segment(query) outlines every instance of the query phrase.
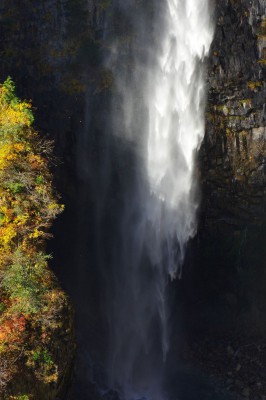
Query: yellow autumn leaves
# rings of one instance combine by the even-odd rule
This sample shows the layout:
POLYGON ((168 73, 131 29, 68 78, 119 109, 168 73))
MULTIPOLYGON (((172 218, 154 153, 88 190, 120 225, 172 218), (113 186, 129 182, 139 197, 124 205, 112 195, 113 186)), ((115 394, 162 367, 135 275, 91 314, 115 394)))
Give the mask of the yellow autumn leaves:
POLYGON ((51 143, 41 139, 39 135, 33 128, 32 124, 34 120, 30 103, 21 100, 16 96, 14 82, 9 77, 4 84, 0 84, 0 370, 4 368, 6 380, 0 382, 0 397, 7 399, 13 398, 8 395, 9 387, 13 395, 12 382, 20 368, 28 368, 28 373, 32 373, 42 386, 50 382, 56 382, 58 377, 57 368, 58 361, 51 347, 51 335, 62 326, 59 321, 61 310, 68 303, 65 295, 58 287, 56 281, 47 264, 48 256, 44 254, 45 240, 49 235, 49 229, 52 222, 63 209, 62 205, 58 204, 58 200, 53 188, 52 177, 48 167, 51 150, 51 143), (53 296, 56 292, 56 302, 53 296), (39 331, 43 334, 40 338, 39 331))
POLYGON ((28 245, 32 247, 34 241, 45 238, 51 222, 62 209, 58 204, 53 192, 51 175, 48 169, 48 161, 43 155, 49 154, 50 149, 45 148, 45 142, 40 140, 39 136, 32 127, 33 117, 30 103, 18 99, 15 94, 15 86, 9 77, 6 82, 0 86, 0 201, 0 267, 1 265, 1 258, 8 250, 13 251, 18 244, 24 248, 28 245))

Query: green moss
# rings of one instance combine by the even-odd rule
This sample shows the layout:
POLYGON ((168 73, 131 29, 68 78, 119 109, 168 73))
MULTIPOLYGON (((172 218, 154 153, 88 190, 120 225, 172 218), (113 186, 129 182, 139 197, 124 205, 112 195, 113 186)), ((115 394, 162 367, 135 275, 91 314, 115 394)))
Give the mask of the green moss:
POLYGON ((258 38, 266 39, 266 18, 263 18, 260 26, 257 33, 258 38))
POLYGON ((101 10, 105 10, 109 8, 111 4, 111 0, 101 0, 99 3, 99 7, 101 10))
POLYGON ((208 112, 206 112, 206 119, 210 121, 212 124, 215 120, 215 116, 214 113, 208 112))
POLYGON ((221 105, 215 105, 214 108, 215 111, 223 112, 225 107, 227 107, 223 104, 221 105))
POLYGON ((252 104, 252 99, 248 98, 250 99, 243 99, 239 100, 239 103, 243 106, 251 106, 252 104))

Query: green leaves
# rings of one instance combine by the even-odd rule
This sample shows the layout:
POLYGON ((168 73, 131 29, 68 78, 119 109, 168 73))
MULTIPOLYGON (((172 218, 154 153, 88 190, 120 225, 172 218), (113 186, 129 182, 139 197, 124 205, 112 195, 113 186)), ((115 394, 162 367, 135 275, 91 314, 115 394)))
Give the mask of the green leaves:
POLYGON ((18 99, 15 94, 15 84, 10 76, 9 75, 3 84, 3 88, 7 90, 5 90, 4 98, 6 101, 7 102, 13 102, 16 104, 18 103, 18 99))
POLYGON ((27 257, 19 250, 14 253, 13 262, 7 269, 1 283, 2 288, 9 294, 14 303, 12 307, 12 312, 17 312, 26 315, 36 314, 41 308, 43 304, 43 296, 48 289, 43 285, 43 281, 48 277, 49 279, 49 274, 47 270, 47 260, 49 257, 40 252, 31 257, 27 257))
POLYGON ((40 185, 45 183, 45 177, 44 179, 43 175, 40 175, 36 177, 35 182, 37 185, 40 185))
POLYGON ((39 348, 36 348, 32 353, 31 357, 34 362, 41 364, 49 365, 49 366, 53 364, 53 361, 51 356, 47 350, 43 350, 39 348))
POLYGON ((25 190, 25 186, 22 184, 18 182, 11 182, 7 184, 7 188, 14 194, 18 194, 23 192, 25 190))
POLYGON ((5 214, 4 213, 0 213, 0 226, 4 223, 5 219, 5 214))
MULTIPOLYGON (((14 82, 9 76, 4 84, 0 86, 0 358, 7 360, 5 369, 8 373, 8 380, 0 384, 0 393, 9 381, 16 380, 18 369, 21 374, 27 366, 27 374, 31 373, 35 378, 31 381, 43 385, 56 384, 59 378, 58 365, 60 361, 58 357, 58 348, 53 347, 52 340, 62 326, 62 318, 63 308, 67 301, 65 294, 59 289, 55 277, 48 267, 49 256, 44 253, 45 240, 49 235, 49 229, 52 222, 63 209, 58 203, 58 198, 54 190, 52 182, 52 176, 49 170, 49 158, 52 152, 51 142, 42 139, 32 127, 33 117, 30 103, 21 101, 16 95, 14 82)), ((12 391, 12 396, 7 398, 11 400, 28 400, 32 398, 32 393, 25 395, 24 385, 16 387, 16 396, 12 391)))

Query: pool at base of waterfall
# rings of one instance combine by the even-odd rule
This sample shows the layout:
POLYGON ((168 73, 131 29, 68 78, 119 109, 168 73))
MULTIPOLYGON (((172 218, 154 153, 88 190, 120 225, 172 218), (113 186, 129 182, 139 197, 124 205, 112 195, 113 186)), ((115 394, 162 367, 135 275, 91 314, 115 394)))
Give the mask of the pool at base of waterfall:
POLYGON ((247 398, 244 396, 240 396, 230 393, 224 383, 216 377, 211 377, 193 366, 190 365, 185 367, 181 366, 174 371, 168 373, 164 385, 168 389, 159 394, 155 393, 149 395, 135 394, 129 394, 125 396, 121 388, 107 388, 106 386, 102 387, 95 382, 88 385, 88 382, 76 382, 71 393, 65 400, 149 400, 241 400, 247 398))

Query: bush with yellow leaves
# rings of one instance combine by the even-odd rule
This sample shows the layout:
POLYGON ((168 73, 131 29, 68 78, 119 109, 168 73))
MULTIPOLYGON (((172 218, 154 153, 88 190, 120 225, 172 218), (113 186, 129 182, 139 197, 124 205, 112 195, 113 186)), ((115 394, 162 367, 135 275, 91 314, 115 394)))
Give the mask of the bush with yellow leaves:
MULTIPOLYGON (((47 264, 49 257, 45 253, 45 239, 50 236, 49 231, 52 222, 64 207, 58 203, 58 198, 54 191, 51 174, 48 167, 49 160, 52 156, 52 143, 41 138, 32 125, 34 120, 30 103, 20 100, 15 93, 15 86, 10 77, 0 87, 0 390, 1 398, 8 399, 16 398, 43 399, 55 398, 57 387, 65 372, 64 357, 59 352, 60 344, 56 345, 56 338, 64 332, 69 332, 64 343, 72 340, 69 327, 71 323, 71 309, 67 297, 58 286, 55 278, 47 264)), ((66 350, 66 357, 71 357, 70 348, 66 350)))

